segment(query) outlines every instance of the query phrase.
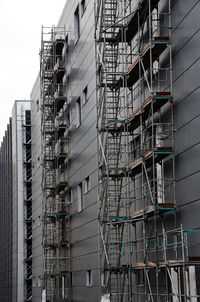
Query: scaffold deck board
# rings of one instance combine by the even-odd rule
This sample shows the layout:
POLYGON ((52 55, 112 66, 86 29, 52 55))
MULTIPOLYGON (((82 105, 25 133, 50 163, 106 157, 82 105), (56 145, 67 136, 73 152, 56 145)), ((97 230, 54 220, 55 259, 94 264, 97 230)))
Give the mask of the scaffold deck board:
POLYGON ((143 209, 140 209, 132 213, 131 217, 134 218, 138 218, 144 216, 148 216, 153 215, 155 211, 156 211, 160 213, 164 211, 170 211, 174 209, 175 209, 175 205, 172 203, 159 203, 155 205, 151 205, 143 209))

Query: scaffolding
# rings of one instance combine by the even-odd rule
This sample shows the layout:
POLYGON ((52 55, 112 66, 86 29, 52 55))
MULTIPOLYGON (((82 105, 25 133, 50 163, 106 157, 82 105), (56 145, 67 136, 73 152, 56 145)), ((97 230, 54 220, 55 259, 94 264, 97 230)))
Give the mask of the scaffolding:
POLYGON ((50 27, 42 27, 41 58, 40 76, 41 82, 41 103, 42 123, 41 127, 42 135, 42 157, 43 175, 42 179, 43 195, 43 243, 44 263, 43 292, 45 297, 45 301, 51 302, 56 301, 69 301, 70 291, 70 232, 68 187, 67 176, 68 171, 67 166, 68 151, 67 116, 67 104, 65 75, 66 71, 64 62, 66 42, 66 33, 64 27, 50 27))
POLYGON ((22 104, 21 113, 22 144, 23 166, 23 189, 24 201, 23 199, 24 205, 24 275, 25 279, 24 294, 24 302, 32 301, 32 163, 31 140, 31 111, 24 109, 22 104))
POLYGON ((187 230, 178 222, 175 198, 175 180, 173 110, 172 71, 172 51, 171 38, 172 34, 171 13, 171 0, 96 0, 95 7, 95 28, 97 75, 97 113, 99 184, 99 208, 100 286, 102 301, 122 302, 129 301, 198 301, 200 293, 197 289, 195 275, 198 271, 199 259, 195 238, 196 230, 187 230))

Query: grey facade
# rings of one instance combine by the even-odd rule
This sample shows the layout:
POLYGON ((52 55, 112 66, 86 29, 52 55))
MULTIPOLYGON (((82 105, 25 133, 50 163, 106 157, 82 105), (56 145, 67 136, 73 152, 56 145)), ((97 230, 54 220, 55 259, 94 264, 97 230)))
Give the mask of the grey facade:
MULTIPOLYGON (((97 170, 96 114, 95 85, 96 81, 95 74, 95 54, 94 31, 94 5, 93 1, 86 1, 86 7, 83 14, 79 1, 67 1, 61 17, 58 26, 66 26, 66 31, 68 38, 68 48, 66 54, 66 71, 67 84, 66 93, 70 118, 68 150, 69 159, 67 169, 69 185, 69 193, 72 204, 70 211, 71 263, 71 297, 72 301, 84 300, 87 295, 88 302, 98 298, 99 293, 98 286, 98 242, 97 203, 97 170), (76 42, 74 34, 74 13, 79 5, 80 7, 80 36, 76 42), (83 209, 80 210, 78 204, 78 191, 81 185, 84 202, 83 209), (81 116, 80 127, 78 124, 77 102, 80 97, 81 107, 81 116), (92 286, 87 283, 87 273, 91 270, 92 274, 92 286), (85 100, 83 96, 84 90, 87 94, 85 100)), ((37 301, 42 296, 42 289, 41 282, 38 283, 43 274, 42 268, 43 252, 41 244, 42 240, 42 223, 37 224, 38 217, 41 217, 42 209, 41 199, 42 199, 41 183, 42 179, 41 154, 40 134, 41 129, 40 122, 41 121, 40 102, 39 79, 37 79, 31 94, 32 106, 32 113, 33 163, 34 167, 33 172, 33 221, 35 221, 35 228, 33 225, 33 278, 34 282, 33 291, 33 300, 37 301)))
POLYGON ((32 207, 33 225, 32 229, 33 235, 32 249, 33 255, 32 263, 33 283, 33 301, 37 301, 41 299, 42 295, 42 286, 43 264, 43 259, 42 236, 42 192, 41 188, 42 178, 41 152, 41 116, 40 105, 41 107, 40 98, 40 88, 38 78, 32 90, 31 96, 32 104, 31 102, 32 124, 32 178, 33 176, 32 189, 33 192, 32 197, 32 207))
POLYGON ((182 6, 180 1, 176 1, 173 6, 172 13, 172 17, 174 28, 172 38, 173 36, 173 84, 175 104, 176 152, 176 188, 177 204, 180 208, 183 221, 189 227, 198 225, 198 219, 195 217, 198 212, 199 206, 199 197, 200 192, 198 186, 196 186, 199 177, 198 160, 198 146, 199 142, 198 135, 198 123, 199 107, 197 99, 198 99, 199 88, 198 81, 198 67, 199 57, 197 53, 196 46, 199 42, 198 35, 200 25, 198 21, 198 13, 200 6, 199 1, 185 2, 185 6, 182 6), (192 21, 192 26, 188 24, 192 21))
POLYGON ((68 80, 67 87, 67 98, 69 102, 69 109, 71 118, 70 122, 69 159, 69 183, 72 206, 70 211, 71 215, 70 225, 71 239, 71 272, 72 276, 71 301, 99 301, 98 265, 99 267, 98 254, 98 237, 97 206, 97 152, 96 129, 96 94, 95 55, 94 30, 94 1, 86 1, 86 7, 83 14, 80 1, 67 1, 63 13, 58 25, 65 25, 69 38, 69 49, 66 58, 67 58, 66 67, 68 80), (80 36, 77 42, 75 40, 74 13, 79 5, 80 15, 80 36), (83 203, 85 203, 79 213, 78 198, 79 184, 82 184, 83 203), (80 96, 81 102, 81 123, 77 129, 77 118, 78 112, 77 107, 77 101, 80 96), (92 282, 91 287, 87 282, 87 271, 91 271, 92 282), (83 93, 87 86, 87 93, 86 100, 84 103, 83 93), (89 190, 86 190, 85 183, 89 176, 89 190))
POLYGON ((12 301, 24 301, 26 294, 26 280, 25 282, 26 274, 26 240, 27 240, 25 231, 26 229, 25 202, 26 204, 25 195, 25 188, 26 178, 24 173, 25 161, 23 157, 24 153, 23 152, 24 144, 23 137, 24 133, 25 115, 27 110, 30 110, 30 101, 16 101, 13 107, 12 118, 12 216, 12 224, 12 265, 12 301))
MULTIPOLYGON (((66 72, 65 79, 67 84, 66 93, 68 108, 69 139, 67 148, 68 158, 67 168, 68 180, 68 194, 71 202, 70 211, 70 248, 71 294, 70 301, 76 302, 81 301, 93 302, 101 300, 101 284, 99 268, 98 202, 98 168, 96 118, 96 68, 94 31, 94 0, 82 1, 67 0, 58 24, 66 27, 66 50, 64 54, 66 72), (79 7, 79 20, 77 25, 77 19, 78 5, 79 7)), ((187 228, 199 228, 200 190, 199 186, 200 168, 200 153, 199 120, 200 112, 199 97, 200 93, 199 74, 199 57, 200 1, 195 0, 189 1, 176 0, 171 2, 172 12, 172 26, 173 93, 174 109, 175 143, 175 162, 176 202, 178 209, 178 220, 187 228)), ((1 146, 0 154, 1 166, 0 175, 1 179, 0 188, 0 207, 3 226, 0 230, 1 245, 0 252, 1 256, 0 267, 0 300, 5 301, 23 301, 24 289, 24 234, 22 184, 19 180, 23 180, 22 153, 22 143, 19 139, 21 130, 17 128, 17 124, 22 122, 16 118, 20 115, 15 106, 12 123, 13 139, 11 157, 11 123, 8 128, 1 146), (10 190, 13 177, 13 191, 10 190)), ((44 268, 43 239, 43 225, 42 206, 43 194, 42 190, 43 170, 42 164, 41 109, 40 80, 38 76, 31 93, 32 137, 32 278, 32 301, 42 301, 44 268)), ((192 248, 194 257, 200 255, 200 242, 197 234, 192 248)), ((198 296, 200 293, 199 277, 196 282, 198 296)), ((160 0, 161 5, 165 5, 165 0, 160 0)))
POLYGON ((1 288, 0 299, 3 301, 28 301, 28 293, 32 287, 32 276, 28 273, 27 268, 31 267, 31 263, 27 257, 30 256, 32 261, 32 255, 29 254, 32 252, 31 242, 32 238, 29 238, 29 232, 32 228, 31 211, 30 212, 32 199, 26 199, 31 196, 31 176, 30 172, 31 156, 30 107, 30 101, 15 101, 11 118, 1 146, 1 177, 0 202, 2 219, 1 238, 1 288))
MULTIPOLYGON (((94 29, 94 1, 86 1, 86 9, 82 15, 81 10, 82 6, 80 1, 72 1, 68 0, 64 8, 58 26, 65 25, 68 36, 68 48, 66 54, 67 99, 69 104, 70 128, 69 153, 70 159, 68 168, 70 193, 72 203, 71 208, 71 284, 72 301, 99 301, 99 273, 98 224, 97 217, 98 213, 97 200, 97 172, 98 168, 97 161, 96 116, 96 75, 94 29), (84 194, 84 208, 79 213, 78 202, 78 192, 81 182, 83 192, 89 175, 90 188, 88 192, 84 194), (80 38, 76 36, 76 25, 74 20, 78 4, 80 8, 80 38), (81 98, 81 124, 77 128, 77 100, 81 98), (87 274, 91 269, 92 275, 92 286, 87 285, 87 274), (87 86, 87 102, 84 101, 83 92, 87 86)), ((185 227, 198 227, 199 194, 198 183, 198 114, 198 58, 198 33, 199 29, 198 12, 200 1, 185 1, 184 6, 182 1, 173 1, 172 6, 172 16, 173 84, 175 122, 176 152, 175 160, 176 166, 176 193, 177 205, 180 209, 181 220, 185 227)), ((41 214, 41 200, 42 196, 40 184, 42 179, 42 169, 37 160, 41 158, 40 137, 40 127, 39 80, 38 78, 31 95, 33 116, 33 157, 35 161, 34 168, 37 166, 33 183, 34 187, 34 218, 36 221, 41 214)), ((42 251, 41 242, 42 226, 38 225, 33 232, 34 243, 33 262, 34 271, 33 276, 37 281, 42 275, 42 251)), ((42 291, 40 282, 36 282, 33 292, 34 299, 41 297, 42 291)), ((199 244, 196 244, 197 249, 199 244)))
POLYGON ((2 225, 0 229, 0 277, 0 300, 8 302, 12 301, 12 232, 13 228, 12 217, 13 219, 12 212, 12 124, 10 118, 0 149, 0 205, 0 213, 2 225))

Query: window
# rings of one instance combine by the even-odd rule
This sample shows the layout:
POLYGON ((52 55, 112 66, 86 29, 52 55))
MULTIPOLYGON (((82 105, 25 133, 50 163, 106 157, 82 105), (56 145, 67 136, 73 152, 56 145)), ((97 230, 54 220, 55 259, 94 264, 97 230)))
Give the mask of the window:
MULTIPOLYGON (((63 62, 66 62, 66 57, 68 50, 68 45, 69 47, 68 40, 68 33, 65 38, 65 42, 64 46, 62 50, 62 58, 63 62)), ((66 77, 66 74, 65 75, 66 77)))
POLYGON ((137 284, 140 285, 144 285, 144 271, 142 270, 138 270, 137 279, 137 284))
POLYGON ((71 123, 71 114, 69 110, 68 109, 67 116, 67 123, 70 127, 71 123))
POLYGON ((84 208, 83 196, 83 192, 82 183, 80 183, 77 188, 78 188, 78 212, 81 212, 84 208))
POLYGON ((69 202, 72 203, 73 201, 73 191, 74 190, 70 189, 69 194, 69 202))
POLYGON ((87 270, 86 277, 86 285, 88 286, 92 286, 92 271, 91 270, 87 270))
POLYGON ((90 177, 88 176, 85 180, 85 188, 84 193, 87 193, 90 189, 90 177))
POLYGON ((67 287, 66 280, 65 276, 63 276, 61 277, 62 283, 61 281, 62 285, 61 291, 62 293, 62 299, 64 299, 65 298, 67 293, 66 294, 67 287))
POLYGON ((83 0, 81 2, 81 18, 83 16, 86 9, 86 2, 87 1, 83 0))
POLYGON ((68 33, 65 38, 65 51, 67 52, 69 44, 68 33))
POLYGON ((38 277, 38 287, 41 287, 41 277, 38 277))
POLYGON ((79 10, 79 5, 78 5, 75 11, 74 16, 74 34, 75 44, 76 44, 80 36, 80 25, 79 10))
POLYGON ((37 112, 39 109, 39 98, 36 102, 37 106, 37 112))
POLYGON ((83 106, 87 101, 88 99, 88 91, 87 86, 86 86, 82 93, 81 97, 82 101, 83 106))
POLYGON ((105 270, 103 273, 102 271, 101 278, 101 283, 102 287, 106 286, 107 281, 108 281, 107 277, 107 273, 105 270))
POLYGON ((80 96, 76 102, 76 127, 78 128, 81 124, 81 101, 80 96))
POLYGON ((37 226, 39 227, 41 224, 41 216, 38 216, 37 221, 37 226))
POLYGON ((32 283, 33 288, 37 287, 36 286, 36 278, 34 277, 33 276, 32 283))
POLYGON ((71 286, 74 286, 75 284, 74 272, 71 272, 70 275, 71 286))
POLYGON ((39 170, 40 166, 40 157, 38 157, 37 160, 37 167, 39 170))

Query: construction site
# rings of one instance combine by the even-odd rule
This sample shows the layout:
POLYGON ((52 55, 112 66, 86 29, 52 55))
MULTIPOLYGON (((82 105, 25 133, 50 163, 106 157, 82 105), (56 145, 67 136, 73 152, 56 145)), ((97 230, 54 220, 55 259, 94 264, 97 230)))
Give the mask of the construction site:
POLYGON ((175 192, 175 165, 174 161, 175 145, 174 141, 173 86, 172 73, 173 69, 172 50, 172 21, 171 1, 141 1, 136 7, 132 1, 124 1, 120 2, 107 0, 97 4, 96 30, 97 60, 97 115, 99 178, 99 213, 101 270, 105 280, 105 294, 112 301, 176 301, 197 300, 198 294, 196 288, 195 274, 199 273, 198 267, 200 258, 195 250, 195 241, 197 228, 188 230, 178 219, 175 192))
POLYGON ((200 302, 200 225, 199 221, 200 205, 199 181, 200 177, 200 138, 199 134, 200 114, 199 55, 198 51, 200 22, 200 1, 160 0, 67 0, 57 26, 41 27, 40 70, 33 87, 29 101, 16 101, 12 117, 0 149, 0 210, 3 218, 9 207, 9 214, 0 233, 1 242, 0 253, 3 257, 8 253, 6 261, 0 260, 0 275, 5 273, 6 279, 0 278, 0 300, 7 302, 33 301, 38 302, 200 302), (4 229, 12 234, 7 244, 4 229), (6 190, 12 192, 6 197, 6 190), (4 173, 12 175, 4 178, 4 173))
POLYGON ((62 58, 62 53, 65 42, 63 38, 65 34, 64 28, 43 28, 42 35, 41 62, 41 85, 42 137, 42 157, 43 173, 42 177, 43 199, 42 207, 43 211, 43 231, 42 235, 43 239, 44 275, 43 279, 45 291, 46 301, 62 301, 61 297, 69 297, 70 269, 70 254, 69 231, 69 198, 67 192, 68 187, 67 178, 68 169, 67 168, 67 145, 68 141, 67 130, 67 100, 65 94, 65 84, 63 84, 63 78, 65 74, 65 67, 62 58))

